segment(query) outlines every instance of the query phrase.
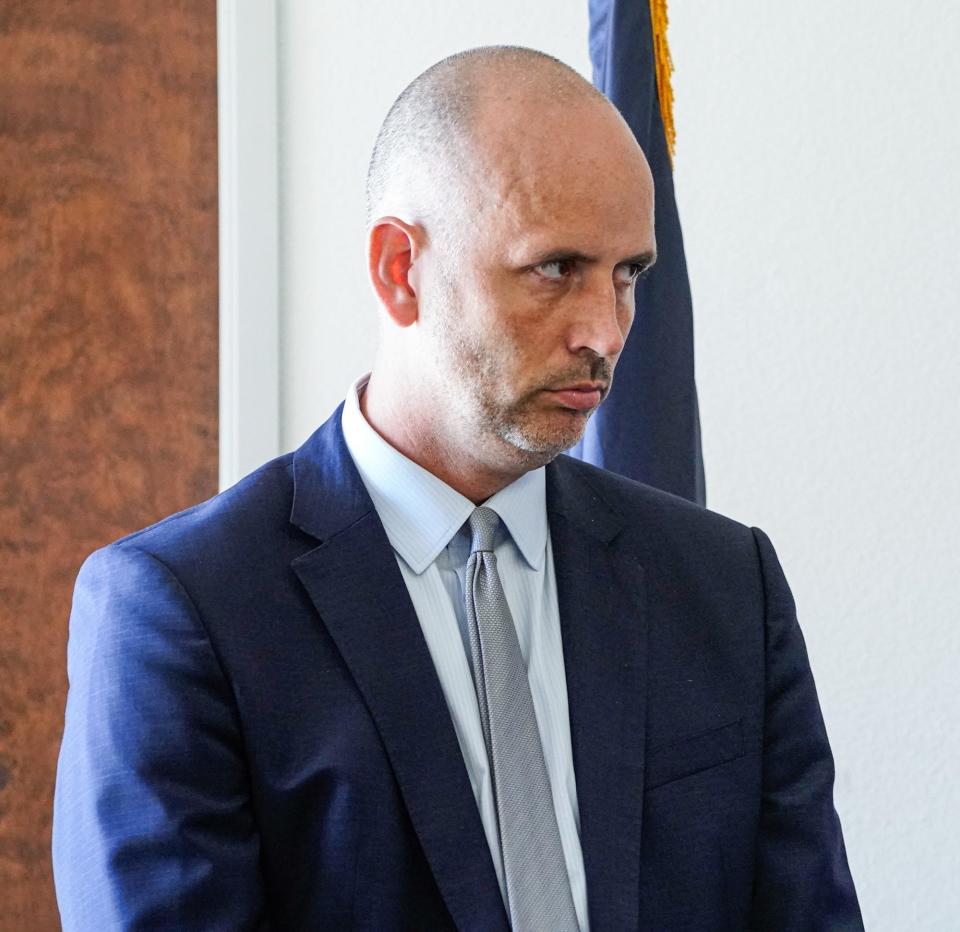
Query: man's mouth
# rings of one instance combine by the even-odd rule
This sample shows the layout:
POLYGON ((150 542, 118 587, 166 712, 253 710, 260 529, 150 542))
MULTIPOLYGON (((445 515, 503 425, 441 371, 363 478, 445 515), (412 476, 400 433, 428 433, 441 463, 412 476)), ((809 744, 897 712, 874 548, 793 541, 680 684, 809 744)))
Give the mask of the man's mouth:
POLYGON ((586 381, 545 390, 548 395, 562 405, 577 410, 588 410, 599 405, 606 388, 606 383, 600 382, 586 381))

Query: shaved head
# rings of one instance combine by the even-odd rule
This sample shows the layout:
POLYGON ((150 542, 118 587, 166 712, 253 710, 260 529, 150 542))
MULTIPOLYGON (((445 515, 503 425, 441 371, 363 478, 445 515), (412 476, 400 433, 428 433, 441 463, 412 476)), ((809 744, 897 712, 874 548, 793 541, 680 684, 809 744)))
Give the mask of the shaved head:
POLYGON ((414 211, 419 221, 439 220, 464 198, 463 184, 476 166, 476 157, 484 142, 478 131, 478 117, 483 105, 504 106, 528 96, 559 106, 591 101, 614 110, 607 98, 570 66, 543 52, 515 46, 491 46, 462 51, 437 62, 413 80, 393 103, 378 133, 367 172, 367 212, 368 222, 385 213, 414 211))

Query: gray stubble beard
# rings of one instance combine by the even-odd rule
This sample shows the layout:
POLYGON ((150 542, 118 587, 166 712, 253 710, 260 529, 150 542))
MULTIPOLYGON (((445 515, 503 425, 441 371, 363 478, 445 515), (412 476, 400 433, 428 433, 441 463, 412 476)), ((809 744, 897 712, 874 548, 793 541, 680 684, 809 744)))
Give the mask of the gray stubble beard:
POLYGON ((534 401, 541 389, 529 392, 516 402, 506 407, 499 405, 484 391, 497 383, 499 371, 481 352, 479 347, 463 339, 463 334, 447 334, 441 339, 448 358, 456 361, 454 371, 457 384, 451 386, 449 378, 445 378, 445 393, 464 429, 465 436, 490 437, 500 441, 516 454, 516 465, 531 469, 544 465, 575 444, 582 437, 589 415, 583 417, 581 429, 574 434, 561 437, 549 435, 555 433, 539 430, 524 415, 524 409, 534 401))

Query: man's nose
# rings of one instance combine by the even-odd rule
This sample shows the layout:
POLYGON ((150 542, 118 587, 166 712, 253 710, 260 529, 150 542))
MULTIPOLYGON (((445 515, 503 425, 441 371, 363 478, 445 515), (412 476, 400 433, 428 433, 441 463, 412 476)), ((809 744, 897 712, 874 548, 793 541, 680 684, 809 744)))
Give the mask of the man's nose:
POLYGON ((582 295, 571 321, 568 338, 570 351, 577 354, 585 348, 599 356, 609 358, 618 356, 624 345, 633 315, 633 290, 620 295, 612 281, 604 285, 598 285, 582 295))

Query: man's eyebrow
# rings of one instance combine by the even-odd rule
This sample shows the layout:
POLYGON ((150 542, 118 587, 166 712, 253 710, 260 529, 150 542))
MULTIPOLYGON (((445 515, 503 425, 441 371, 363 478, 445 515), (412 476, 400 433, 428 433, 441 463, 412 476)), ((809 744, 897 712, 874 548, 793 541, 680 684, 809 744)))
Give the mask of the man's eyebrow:
POLYGON ((576 250, 564 249, 556 249, 536 257, 532 264, 539 265, 560 261, 574 261, 586 264, 591 264, 597 262, 597 257, 587 255, 576 250))
POLYGON ((656 252, 652 251, 648 251, 623 259, 620 264, 639 265, 642 271, 645 271, 655 264, 657 257, 656 252))
MULTIPOLYGON (((549 252, 535 258, 532 264, 534 266, 560 261, 573 261, 585 264, 592 264, 597 262, 599 258, 581 252, 577 250, 560 249, 549 252)), ((623 258, 616 264, 621 265, 639 265, 642 270, 646 270, 656 262, 656 254, 653 250, 623 258)))

